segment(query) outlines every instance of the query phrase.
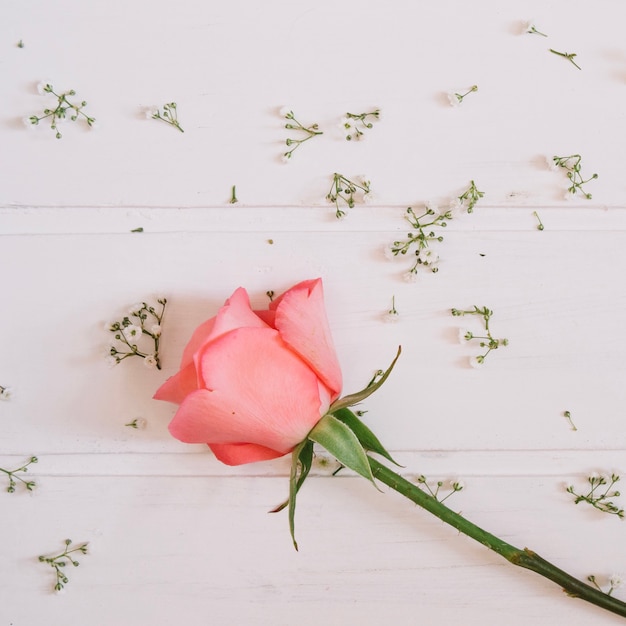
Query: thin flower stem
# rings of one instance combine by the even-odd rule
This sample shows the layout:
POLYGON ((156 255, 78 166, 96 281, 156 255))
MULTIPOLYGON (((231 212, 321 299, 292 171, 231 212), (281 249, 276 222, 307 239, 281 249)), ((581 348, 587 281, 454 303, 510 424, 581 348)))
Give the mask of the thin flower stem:
POLYGON ((450 509, 435 498, 368 455, 369 463, 374 477, 416 504, 431 513, 444 522, 498 554, 514 565, 530 570, 559 585, 567 595, 579 598, 620 616, 626 617, 626 603, 619 600, 577 579, 541 557, 528 548, 519 549, 484 530, 450 509))

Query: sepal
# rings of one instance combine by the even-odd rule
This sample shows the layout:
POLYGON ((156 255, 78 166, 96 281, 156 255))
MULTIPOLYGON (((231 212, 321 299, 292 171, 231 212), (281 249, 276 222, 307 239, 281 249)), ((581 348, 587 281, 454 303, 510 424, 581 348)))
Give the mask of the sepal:
POLYGON ((333 415, 339 420, 349 427, 358 439, 364 450, 373 452, 382 456, 399 467, 402 467, 391 456, 373 432, 348 408, 342 408, 335 411, 333 415))
POLYGON ((356 434, 343 422, 333 415, 325 414, 309 434, 308 438, 322 446, 342 464, 375 484, 368 458, 364 449, 356 434))
POLYGON ((278 512, 289 506, 288 513, 290 531, 295 550, 299 550, 295 537, 295 517, 296 497, 298 492, 309 473, 312 465, 313 453, 313 441, 306 439, 295 448, 292 453, 292 460, 290 476, 289 499, 269 512, 278 512))
POLYGON ((397 353, 390 366, 389 367, 378 380, 373 380, 367 387, 360 391, 343 397, 335 401, 329 408, 329 413, 335 413, 340 409, 346 408, 354 405, 362 401, 368 397, 378 389, 379 389, 389 376, 401 353, 401 346, 399 346, 397 353))

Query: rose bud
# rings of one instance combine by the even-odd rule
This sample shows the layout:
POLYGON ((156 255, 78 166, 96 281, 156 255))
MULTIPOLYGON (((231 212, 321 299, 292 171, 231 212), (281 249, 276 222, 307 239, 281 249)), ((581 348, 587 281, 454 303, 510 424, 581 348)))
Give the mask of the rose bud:
POLYGON ((167 380, 157 391, 154 398, 180 404, 169 427, 172 436, 186 443, 207 443, 219 460, 231 466, 280 457, 290 452, 305 439, 341 392, 342 375, 333 344, 324 304, 322 280, 316 279, 299 283, 270 303, 267 311, 252 311, 246 290, 238 288, 214 317, 200 325, 193 334, 183 353, 179 372, 167 380))

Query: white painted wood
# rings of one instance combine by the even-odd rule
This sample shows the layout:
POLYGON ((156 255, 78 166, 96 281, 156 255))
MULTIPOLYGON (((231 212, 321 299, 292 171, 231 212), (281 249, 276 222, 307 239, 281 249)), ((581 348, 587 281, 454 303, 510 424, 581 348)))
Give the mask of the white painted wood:
POLYGON ((624 427, 626 214, 624 172, 625 9, 618 0, 537 2, 395 2, 385 7, 355 1, 180 2, 173 8, 158 1, 92 3, 6 0, 0 8, 0 269, 2 282, 0 384, 13 387, 13 398, 0 404, 0 467, 14 468, 36 453, 36 492, 0 493, 4 534, 0 541, 1 623, 37 626, 42 623, 128 626, 214 623, 237 625, 422 623, 427 624, 618 624, 623 620, 571 599, 534 574, 518 570, 392 494, 381 495, 359 478, 317 463, 298 500, 297 526, 300 553, 291 547, 285 514, 265 514, 286 496, 289 459, 235 468, 221 466, 204 447, 179 444, 166 431, 174 407, 150 399, 156 388, 176 370, 182 350, 196 324, 211 316, 238 285, 246 286, 256 307, 266 306, 268 288, 278 292, 305 278, 323 276, 331 326, 349 393, 363 387, 376 369, 387 366, 401 343, 403 354, 388 383, 365 403, 365 419, 403 465, 408 478, 463 479, 467 487, 451 501, 469 518, 519 547, 528 546, 580 578, 626 573, 624 527, 617 519, 573 503, 564 485, 582 486, 590 472, 626 472, 624 427), (407 231, 404 210, 431 200, 445 206, 473 180, 485 194, 472 215, 458 216, 442 233, 440 273, 421 273, 415 285, 403 281, 410 259, 385 260, 382 249, 407 231), (102 324, 157 293, 168 296, 161 373, 131 361, 108 370, 102 357, 108 338, 102 324), (29 130, 19 121, 52 103, 34 90, 41 78, 61 89, 74 88, 100 123, 97 132, 67 123, 60 141, 44 126, 29 130), (467 362, 477 351, 458 342, 458 328, 480 329, 478 320, 450 316, 451 307, 492 307, 494 334, 511 340, 477 372, 467 362), (340 222, 325 199, 333 172, 371 177, 374 206, 357 206, 340 222), (91 543, 62 596, 50 592, 52 575, 35 557, 61 547, 66 537, 91 543), (302 146, 288 166, 279 162, 288 133, 277 109, 288 104, 305 123, 318 122, 325 134, 302 146), (566 199, 566 175, 547 169, 546 158, 580 152, 593 199, 566 199), (337 126, 342 115, 379 106, 383 116, 362 142, 346 142, 337 126), (184 134, 143 116, 143 107, 177 101, 184 134), (480 86, 458 109, 450 107, 445 93, 480 86), (522 22, 530 18, 549 38, 522 34, 522 22), (400 318, 395 325, 382 321, 394 295, 400 318), (576 52, 581 71, 547 49, 576 52), (138 416, 148 420, 144 431, 123 426, 138 416), (232 185, 237 185, 238 205, 228 205, 232 185), (570 409, 576 432, 562 415, 570 409))

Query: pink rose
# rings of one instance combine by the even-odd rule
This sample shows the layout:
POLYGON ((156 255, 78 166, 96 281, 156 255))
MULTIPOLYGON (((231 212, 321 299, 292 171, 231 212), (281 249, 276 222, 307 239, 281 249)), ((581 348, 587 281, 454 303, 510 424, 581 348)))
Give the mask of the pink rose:
POLYGON ((179 372, 167 380, 153 397, 180 405, 169 427, 171 434, 182 442, 208 444, 218 459, 231 466, 280 457, 292 451, 310 432, 342 390, 342 375, 334 348, 324 305, 321 278, 299 283, 270 303, 268 311, 252 311, 246 290, 238 288, 214 317, 200 325, 195 331, 184 351, 179 372))

